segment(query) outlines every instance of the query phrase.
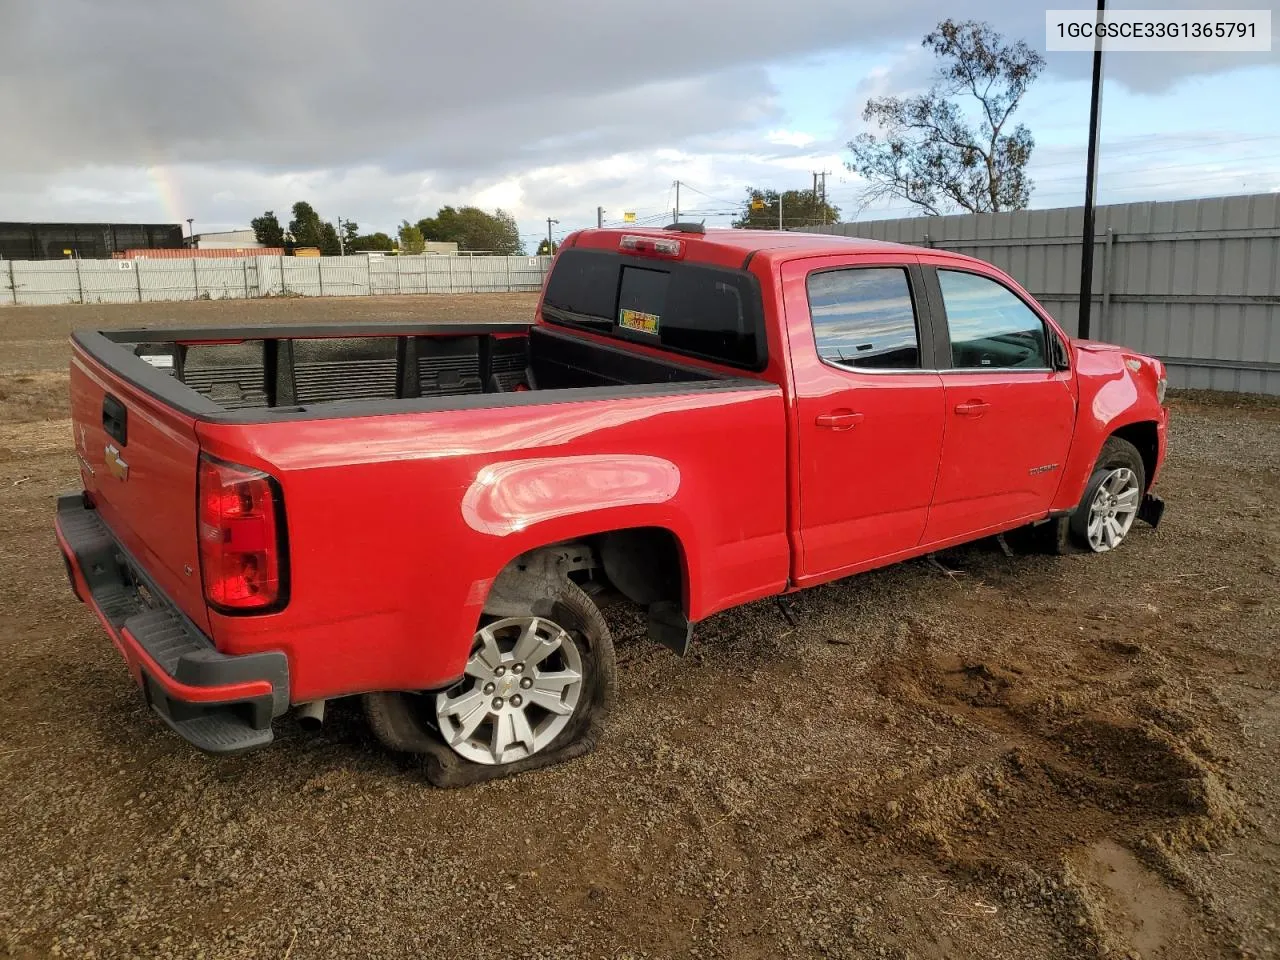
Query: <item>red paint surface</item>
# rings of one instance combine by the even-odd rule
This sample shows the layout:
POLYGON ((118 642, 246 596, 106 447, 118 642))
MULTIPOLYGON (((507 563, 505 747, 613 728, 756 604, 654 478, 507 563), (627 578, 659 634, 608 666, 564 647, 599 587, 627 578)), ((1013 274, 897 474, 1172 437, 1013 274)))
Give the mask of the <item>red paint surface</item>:
POLYGON ((195 514, 198 449, 194 421, 157 400, 101 367, 74 346, 70 372, 72 434, 84 488, 89 491, 104 521, 127 550, 148 571, 164 593, 197 625, 206 630, 208 623, 200 575, 195 514), (109 392, 127 408, 127 444, 122 445, 108 436, 103 426, 103 398, 109 392), (106 445, 114 446, 128 466, 128 476, 123 480, 106 469, 106 445))
MULTIPOLYGON (((739 603, 821 582, 1016 526, 1077 504, 1104 441, 1117 428, 1143 420, 1158 424, 1162 459, 1167 415, 1154 398, 1160 362, 1105 345, 1073 343, 1068 372, 865 374, 839 370, 818 360, 808 314, 804 280, 811 270, 847 264, 962 263, 1026 293, 996 269, 956 254, 831 237, 733 232, 684 236, 683 259, 740 268, 751 252, 750 269, 760 282, 767 324, 768 366, 758 377, 773 388, 237 426, 186 421, 77 358, 73 363, 73 407, 78 424, 99 415, 103 385, 145 412, 130 422, 131 470, 142 470, 136 494, 110 486, 99 500, 103 519, 225 653, 280 649, 289 657, 292 702, 384 689, 426 689, 459 676, 492 579, 517 555, 542 545, 622 528, 659 526, 674 533, 682 550, 688 616, 696 621, 739 603), (233 617, 207 611, 199 594, 199 579, 181 576, 182 562, 195 562, 195 463, 199 451, 269 473, 280 482, 288 527, 291 599, 278 613, 233 617)), ((564 246, 616 248, 620 230, 571 234, 564 246)), ((626 349, 662 356, 660 349, 637 344, 626 349)))

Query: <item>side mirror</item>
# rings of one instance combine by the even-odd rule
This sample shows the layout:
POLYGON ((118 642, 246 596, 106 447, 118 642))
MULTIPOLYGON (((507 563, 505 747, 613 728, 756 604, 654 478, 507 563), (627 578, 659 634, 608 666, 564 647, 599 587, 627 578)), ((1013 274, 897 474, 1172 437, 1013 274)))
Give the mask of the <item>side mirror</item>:
POLYGON ((1055 332, 1051 337, 1051 343, 1052 361, 1053 369, 1063 371, 1070 369, 1070 356, 1068 347, 1061 338, 1055 332))

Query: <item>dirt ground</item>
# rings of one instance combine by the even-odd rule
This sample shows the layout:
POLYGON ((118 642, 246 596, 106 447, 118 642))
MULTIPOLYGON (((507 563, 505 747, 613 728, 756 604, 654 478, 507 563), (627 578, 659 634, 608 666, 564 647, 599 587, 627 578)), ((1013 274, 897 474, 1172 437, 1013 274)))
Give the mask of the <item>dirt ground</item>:
POLYGON ((1224 958, 1280 955, 1280 664, 1276 650, 1280 540, 1280 404, 1220 397, 1175 398, 1162 529, 1138 528, 1121 551, 1103 557, 1006 557, 992 541, 918 561, 726 613, 698 626, 693 654, 683 661, 642 638, 637 620, 616 615, 621 701, 598 751, 569 765, 459 792, 430 789, 413 762, 379 749, 352 703, 334 704, 322 733, 308 736, 286 717, 271 749, 240 758, 213 759, 190 750, 149 714, 96 620, 68 591, 51 527, 54 496, 78 485, 65 404, 66 333, 73 327, 360 319, 519 319, 530 315, 530 295, 0 308, 0 778, 0 945, 17 957, 559 957, 1224 958))

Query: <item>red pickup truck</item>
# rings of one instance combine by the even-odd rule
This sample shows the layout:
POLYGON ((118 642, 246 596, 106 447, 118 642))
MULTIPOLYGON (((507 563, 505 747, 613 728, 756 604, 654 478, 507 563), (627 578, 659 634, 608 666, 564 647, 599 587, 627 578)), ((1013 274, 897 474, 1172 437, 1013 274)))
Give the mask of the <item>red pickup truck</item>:
POLYGON ((326 700, 360 694, 373 729, 390 747, 429 754, 442 781, 483 778, 569 757, 590 748, 615 690, 614 652, 597 600, 620 595, 646 609, 652 639, 685 652, 695 623, 730 607, 1019 528, 1047 548, 1106 552, 1121 544, 1137 518, 1157 524, 1164 505, 1151 492, 1167 448, 1163 364, 1120 347, 1073 339, 1014 281, 987 264, 946 251, 808 234, 708 230, 680 223, 663 230, 586 230, 568 236, 553 265, 531 325, 385 325, 76 332, 70 372, 74 438, 85 490, 59 500, 56 525, 73 589, 96 613, 156 713, 200 749, 235 752, 269 743, 274 719, 291 709, 318 723, 326 700))

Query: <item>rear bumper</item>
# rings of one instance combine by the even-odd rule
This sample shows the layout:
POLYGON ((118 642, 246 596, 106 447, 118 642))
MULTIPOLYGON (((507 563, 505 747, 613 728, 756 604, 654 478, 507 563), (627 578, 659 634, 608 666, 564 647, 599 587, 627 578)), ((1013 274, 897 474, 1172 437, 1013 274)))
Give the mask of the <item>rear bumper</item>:
POLYGON ((118 543, 96 511, 86 505, 81 494, 59 497, 55 525, 71 586, 77 597, 92 609, 126 663, 150 706, 172 729, 200 749, 214 753, 234 753, 264 746, 272 741, 271 721, 289 708, 288 664, 284 653, 273 651, 236 656, 221 653, 155 586, 118 543))

